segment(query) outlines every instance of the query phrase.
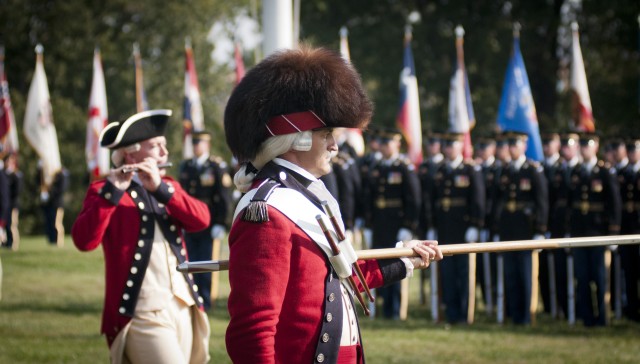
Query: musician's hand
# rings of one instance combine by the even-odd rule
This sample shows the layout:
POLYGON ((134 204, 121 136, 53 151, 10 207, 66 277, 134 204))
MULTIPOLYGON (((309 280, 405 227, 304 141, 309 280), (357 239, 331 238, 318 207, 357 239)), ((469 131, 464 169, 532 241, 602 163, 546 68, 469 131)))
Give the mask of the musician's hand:
POLYGON ((159 186, 161 182, 161 176, 160 169, 157 167, 158 163, 155 159, 146 157, 144 161, 135 165, 138 170, 138 175, 143 187, 150 192, 155 192, 159 186))
POLYGON ((404 243, 404 246, 412 248, 420 257, 411 257, 410 259, 415 268, 423 268, 428 267, 431 261, 437 261, 442 260, 443 256, 437 241, 426 241, 412 240, 404 243))
POLYGON ((128 166, 123 165, 118 168, 111 169, 108 176, 107 175, 107 180, 111 182, 115 187, 121 190, 127 190, 130 185, 134 172, 132 171, 126 172, 128 166))

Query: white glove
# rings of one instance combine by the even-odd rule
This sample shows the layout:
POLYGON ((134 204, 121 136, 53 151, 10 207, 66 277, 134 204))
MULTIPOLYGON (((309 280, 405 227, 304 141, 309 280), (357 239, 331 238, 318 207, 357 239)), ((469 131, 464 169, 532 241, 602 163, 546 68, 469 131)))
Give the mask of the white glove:
POLYGON ((42 191, 40 194, 40 200, 45 203, 48 202, 49 198, 49 195, 47 191, 42 191))
POLYGON ((435 229, 433 228, 429 228, 426 235, 426 240, 437 240, 437 233, 435 229))
POLYGON ((214 239, 219 239, 223 237, 226 232, 226 230, 224 226, 219 224, 216 224, 212 227, 211 232, 211 237, 214 239))
POLYGON ((404 228, 400 228, 397 234, 397 240, 402 241, 408 241, 412 239, 413 237, 413 235, 409 229, 404 228))
POLYGON ((372 230, 368 228, 364 228, 362 232, 365 245, 367 248, 371 248, 372 244, 372 230))
POLYGON ((534 240, 544 240, 545 238, 543 234, 534 234, 533 239, 534 240))
POLYGON ((472 242, 478 242, 479 236, 479 230, 475 227, 468 227, 465 233, 465 242, 469 243, 472 242))
POLYGON ((607 246, 607 249, 612 252, 613 252, 617 251, 618 247, 618 245, 611 245, 607 246))
POLYGON ((492 241, 495 242, 499 242, 500 240, 500 236, 499 234, 495 234, 493 237, 492 241))

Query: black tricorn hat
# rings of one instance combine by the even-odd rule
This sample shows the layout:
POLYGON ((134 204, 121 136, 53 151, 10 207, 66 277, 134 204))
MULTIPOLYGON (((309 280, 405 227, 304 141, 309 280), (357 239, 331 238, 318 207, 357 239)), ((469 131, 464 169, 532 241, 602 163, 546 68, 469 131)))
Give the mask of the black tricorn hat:
POLYGON ((141 141, 164 135, 167 123, 172 113, 172 110, 162 109, 157 110, 150 110, 141 112, 133 115, 123 122, 113 122, 107 125, 102 131, 100 137, 100 145, 113 150, 131 145, 141 141))
MULTIPOLYGON (((287 123, 291 114, 306 115, 311 126, 316 121, 326 127, 364 128, 369 122, 373 111, 372 104, 365 92, 359 75, 353 66, 342 58, 338 53, 324 48, 314 48, 303 46, 299 49, 279 51, 266 58, 250 70, 232 92, 225 110, 224 123, 227 144, 235 157, 242 163, 255 158, 261 144, 272 135, 281 135, 287 132, 276 133, 266 127, 268 123, 276 118, 280 124, 287 123)), ((291 123, 293 133, 299 128, 291 123)), ((318 126, 304 128, 309 130, 318 126)))

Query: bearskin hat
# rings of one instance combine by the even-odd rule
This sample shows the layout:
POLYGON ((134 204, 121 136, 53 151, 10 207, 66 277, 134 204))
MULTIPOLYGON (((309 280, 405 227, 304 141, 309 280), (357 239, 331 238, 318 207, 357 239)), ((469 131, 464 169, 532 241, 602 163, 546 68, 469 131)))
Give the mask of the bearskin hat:
POLYGON ((274 134, 267 127, 267 123, 273 118, 294 113, 308 112, 321 120, 326 127, 364 128, 368 124, 373 112, 373 106, 365 92, 359 75, 352 65, 346 61, 337 53, 328 49, 303 46, 299 49, 280 51, 268 57, 251 69, 233 91, 226 107, 224 117, 224 124, 227 144, 234 155, 241 163, 254 159, 262 143, 274 134))

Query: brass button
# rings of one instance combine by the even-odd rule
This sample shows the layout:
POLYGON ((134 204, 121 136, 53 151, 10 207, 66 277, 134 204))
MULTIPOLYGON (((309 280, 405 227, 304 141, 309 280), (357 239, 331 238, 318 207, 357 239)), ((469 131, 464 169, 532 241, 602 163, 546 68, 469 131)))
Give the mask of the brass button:
POLYGON ((112 196, 111 193, 107 192, 107 194, 106 192, 104 196, 107 200, 111 199, 112 196))
POLYGON ((330 337, 328 333, 324 333, 322 336, 322 342, 326 343, 327 342, 328 342, 330 337))
POLYGON ((124 307, 120 307, 119 310, 120 313, 123 314, 127 311, 126 310, 124 307))
POLYGON ((321 353, 317 355, 316 360, 316 361, 320 363, 324 362, 325 357, 323 357, 325 356, 321 353))
POLYGON ((123 299, 125 300, 129 300, 130 297, 128 293, 124 293, 123 295, 123 299))
POLYGON ((140 210, 144 209, 144 204, 143 202, 139 202, 138 205, 139 209, 142 209, 140 210))
POLYGON ((132 191, 130 195, 131 195, 131 197, 135 199, 135 197, 136 199, 138 195, 136 191, 132 191))
POLYGON ((333 317, 332 318, 332 314, 331 313, 327 313, 326 317, 326 321, 329 322, 331 322, 333 317))
POLYGON ((331 302, 333 302, 335 299, 335 295, 334 293, 330 293, 329 298, 328 296, 328 301, 331 302))
POLYGON ((131 267, 130 272, 133 274, 137 274, 138 270, 138 268, 136 267, 131 267))

